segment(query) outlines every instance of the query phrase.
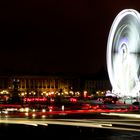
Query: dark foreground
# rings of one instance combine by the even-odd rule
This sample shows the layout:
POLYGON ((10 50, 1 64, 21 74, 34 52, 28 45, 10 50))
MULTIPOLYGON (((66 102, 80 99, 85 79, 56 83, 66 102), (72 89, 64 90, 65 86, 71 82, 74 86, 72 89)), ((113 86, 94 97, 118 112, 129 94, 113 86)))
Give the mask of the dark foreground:
POLYGON ((7 139, 11 140, 12 139, 16 140, 23 139, 35 139, 54 140, 77 140, 139 140, 140 138, 140 133, 138 132, 122 131, 108 129, 96 128, 90 128, 74 126, 55 125, 51 125, 45 126, 42 125, 38 126, 25 125, 17 124, 0 124, 0 139, 7 139))

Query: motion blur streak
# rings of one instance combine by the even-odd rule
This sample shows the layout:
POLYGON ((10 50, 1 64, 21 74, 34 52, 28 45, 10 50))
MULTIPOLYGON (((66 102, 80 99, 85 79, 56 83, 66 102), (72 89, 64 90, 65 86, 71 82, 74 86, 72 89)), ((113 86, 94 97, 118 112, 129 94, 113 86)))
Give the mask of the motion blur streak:
POLYGON ((118 116, 128 117, 133 118, 140 118, 140 114, 130 114, 116 113, 100 113, 104 115, 118 116))
POLYGON ((97 119, 93 120, 95 119, 89 121, 88 119, 83 121, 82 120, 80 121, 76 119, 69 119, 71 120, 67 119, 62 119, 64 120, 58 119, 47 119, 49 120, 45 119, 46 120, 38 119, 29 119, 31 120, 26 119, 22 118, 24 119, 9 118, 3 119, 5 118, 1 118, 0 121, 0 123, 11 124, 20 124, 31 125, 35 126, 42 125, 48 126, 49 125, 62 125, 67 126, 65 125, 69 126, 84 127, 101 128, 108 129, 120 130, 131 131, 135 131, 140 132, 140 124, 138 124, 132 123, 132 122, 131 118, 130 121, 126 122, 121 123, 123 122, 121 120, 119 123, 119 120, 115 121, 114 119, 112 122, 110 118, 110 121, 106 121, 102 119, 97 119))

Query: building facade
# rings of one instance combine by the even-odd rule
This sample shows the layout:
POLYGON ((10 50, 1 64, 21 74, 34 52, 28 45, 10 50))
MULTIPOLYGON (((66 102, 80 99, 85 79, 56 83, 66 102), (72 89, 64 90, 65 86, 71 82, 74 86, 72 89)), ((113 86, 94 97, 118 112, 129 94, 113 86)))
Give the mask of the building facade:
POLYGON ((95 80, 91 79, 93 80, 89 79, 91 80, 85 80, 85 90, 90 94, 95 94, 100 91, 100 92, 104 92, 110 90, 111 89, 111 85, 109 80, 95 80))
POLYGON ((16 89, 18 89, 19 95, 22 96, 47 96, 51 94, 71 95, 75 95, 77 93, 83 95, 81 94, 85 92, 83 91, 87 91, 90 96, 90 94, 94 94, 97 92, 95 91, 104 90, 109 90, 111 86, 110 85, 109 80, 102 80, 86 79, 82 79, 82 77, 70 76, 35 76, 23 75, 21 76, 16 75, 12 76, 0 76, 0 93, 4 93, 14 94, 13 90, 16 89))
POLYGON ((39 96, 43 94, 58 93, 67 94, 71 91, 76 92, 80 90, 81 88, 80 83, 80 79, 76 77, 62 76, 19 76, 15 75, 13 76, 1 76, 0 79, 0 92, 4 91, 8 91, 10 94, 15 89, 15 83, 18 88, 19 94, 25 95, 28 94, 28 95, 32 94, 37 95, 39 96))

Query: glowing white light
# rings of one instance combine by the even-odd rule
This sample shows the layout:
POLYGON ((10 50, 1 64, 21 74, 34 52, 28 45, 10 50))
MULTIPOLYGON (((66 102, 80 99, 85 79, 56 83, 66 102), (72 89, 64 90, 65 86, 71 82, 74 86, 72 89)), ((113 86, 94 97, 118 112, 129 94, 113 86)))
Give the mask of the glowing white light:
POLYGON ((25 109, 25 112, 29 112, 29 108, 27 106, 25 109))
POLYGON ((139 67, 140 61, 139 63, 140 43, 140 15, 136 10, 130 9, 126 9, 122 11, 116 16, 116 17, 111 27, 108 39, 107 46, 107 67, 110 80, 113 90, 116 94, 117 92, 119 96, 136 96, 138 91, 140 90, 139 82, 140 83, 139 79, 140 73, 139 67))
POLYGON ((35 117, 36 115, 37 114, 32 114, 32 117, 35 117))
POLYGON ((46 116, 44 115, 42 115, 42 118, 46 118, 46 116))
POLYGON ((24 112, 24 108, 20 108, 19 110, 20 112, 24 112))
POLYGON ((8 111, 6 109, 2 111, 4 114, 8 114, 8 111))
POLYGON ((64 105, 62 105, 62 111, 64 111, 64 105))
POLYGON ((30 114, 27 112, 26 111, 25 116, 28 116, 30 114))
POLYGON ((44 109, 42 109, 42 112, 46 112, 46 110, 44 109))

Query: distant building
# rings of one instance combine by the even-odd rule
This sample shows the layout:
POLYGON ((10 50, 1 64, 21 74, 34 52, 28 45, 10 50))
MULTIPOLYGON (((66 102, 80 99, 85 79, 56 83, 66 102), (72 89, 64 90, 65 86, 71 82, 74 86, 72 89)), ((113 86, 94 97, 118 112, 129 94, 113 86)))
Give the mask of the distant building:
POLYGON ((90 94, 96 94, 97 91, 105 91, 113 89, 111 88, 111 84, 106 70, 104 68, 96 74, 92 74, 91 76, 91 74, 87 75, 83 78, 84 80, 84 90, 88 92, 90 94))
POLYGON ((109 80, 93 80, 95 79, 89 80, 90 79, 86 80, 85 81, 85 90, 90 94, 95 94, 97 90, 98 91, 102 91, 100 90, 105 91, 111 89, 111 86, 109 80))
POLYGON ((15 85, 14 86, 14 81, 15 79, 19 81, 18 85, 15 86, 18 86, 18 90, 20 94, 30 94, 34 93, 38 95, 39 96, 43 93, 48 93, 52 92, 57 93, 55 92, 69 93, 71 91, 75 91, 73 92, 80 91, 81 88, 80 79, 76 77, 70 76, 31 76, 27 75, 21 76, 16 75, 12 76, 1 76, 0 79, 0 92, 4 90, 8 90, 9 93, 12 93, 13 90, 15 85))
POLYGON ((24 96, 26 95, 31 96, 29 95, 40 96, 44 94, 47 95, 53 93, 70 94, 74 94, 77 92, 81 93, 82 96, 85 90, 86 91, 90 94, 94 94, 99 90, 107 90, 111 89, 110 83, 108 79, 106 80, 98 79, 93 77, 87 78, 81 76, 63 75, 50 75, 46 76, 28 75, 12 75, 10 76, 0 76, 0 92, 4 93, 3 92, 5 91, 11 93, 9 94, 14 94, 13 90, 18 90, 19 94, 24 96))

